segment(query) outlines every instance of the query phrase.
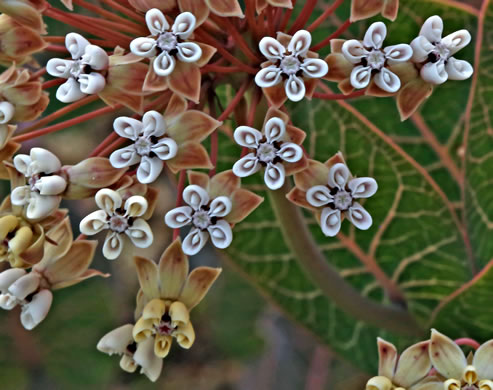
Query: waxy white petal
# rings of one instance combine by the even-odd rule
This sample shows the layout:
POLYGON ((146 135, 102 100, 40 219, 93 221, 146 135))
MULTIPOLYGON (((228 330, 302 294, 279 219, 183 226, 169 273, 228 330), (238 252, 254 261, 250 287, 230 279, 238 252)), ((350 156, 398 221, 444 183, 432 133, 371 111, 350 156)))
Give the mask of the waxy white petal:
POLYGON ((312 187, 306 192, 306 198, 309 204, 315 207, 320 207, 332 202, 333 198, 330 192, 330 189, 326 186, 320 185, 312 187))
POLYGON ((78 79, 80 85, 80 89, 82 93, 87 94, 96 94, 102 91, 106 84, 106 80, 104 76, 99 73, 95 72, 91 72, 90 74, 81 74, 78 79))
POLYGON ((60 101, 64 103, 71 103, 80 100, 87 95, 81 91, 80 87, 79 82, 72 78, 69 78, 66 82, 58 87, 56 94, 56 98, 60 101))
POLYGON ((354 226, 361 230, 366 230, 370 228, 372 224, 372 217, 359 203, 355 202, 353 204, 346 213, 347 218, 352 222, 354 226))
POLYGON ((287 162, 292 163, 297 162, 301 160, 303 156, 303 149, 298 145, 294 143, 286 142, 281 145, 281 147, 277 153, 278 156, 283 160, 287 162))
POLYGON ((141 161, 137 170, 137 174, 136 175, 139 182, 146 184, 152 183, 158 178, 162 171, 164 167, 163 162, 157 157, 142 156, 141 161))
POLYGON ((471 42, 471 35, 467 30, 463 29, 450 34, 443 38, 441 42, 444 46, 445 45, 450 52, 450 56, 452 56, 471 42))
POLYGON ((89 41, 81 35, 77 33, 68 33, 65 38, 65 45, 67 49, 71 54, 74 60, 80 59, 84 53, 87 46, 90 45, 89 41))
POLYGON ((115 232, 109 231, 105 239, 102 251, 104 257, 110 260, 113 260, 119 257, 123 248, 123 240, 120 234, 115 232))
POLYGON ((122 168, 131 166, 138 163, 141 159, 139 155, 137 154, 133 145, 117 150, 112 153, 109 158, 111 165, 116 168, 122 168))
POLYGON ((365 177, 355 178, 350 180, 348 184, 348 188, 350 189, 353 198, 369 198, 375 194, 378 188, 377 182, 373 178, 365 177))
POLYGON ((85 51, 82 57, 82 63, 89 65, 92 69, 97 70, 104 70, 108 68, 109 64, 109 59, 108 55, 105 50, 104 50, 98 46, 89 44, 85 49, 85 51))
POLYGON ((161 160, 165 161, 173 158, 177 155, 178 151, 178 145, 173 139, 169 138, 163 138, 157 143, 151 147, 151 151, 161 160))
POLYGON ((297 76, 292 74, 285 82, 285 92, 289 100, 296 102, 300 101, 304 98, 306 91, 305 85, 303 79, 297 76))
POLYGON ((406 44, 396 44, 398 45, 389 46, 384 48, 384 52, 388 61, 390 65, 407 61, 412 57, 413 51, 410 45, 406 44))
POLYGON ((280 141, 285 134, 286 128, 284 121, 280 118, 274 117, 268 120, 265 125, 264 131, 266 138, 269 143, 272 143, 276 141, 280 141))
POLYGON ((248 126, 239 126, 234 132, 233 136, 236 143, 243 147, 250 148, 257 148, 260 140, 263 138, 262 133, 256 129, 248 126))
POLYGON ((101 338, 97 345, 98 350, 111 356, 113 354, 124 354, 127 350, 127 346, 134 342, 132 334, 133 324, 126 324, 115 329, 111 331, 101 338))
POLYGON ((363 42, 364 46, 369 48, 380 49, 385 39, 387 34, 387 30, 385 24, 381 22, 376 22, 371 24, 365 34, 363 42))
POLYGON ((419 35, 423 36, 427 38, 429 42, 434 43, 442 41, 443 25, 443 21, 440 16, 435 15, 428 18, 424 23, 420 31, 419 35))
POLYGON ((137 344, 137 349, 133 357, 135 363, 141 367, 140 372, 144 374, 154 383, 159 377, 161 373, 163 364, 163 360, 155 355, 154 350, 154 337, 150 337, 145 340, 137 344))
POLYGON ((336 187, 340 189, 344 189, 348 181, 350 174, 348 167, 342 163, 337 163, 332 166, 329 171, 328 183, 331 188, 336 187))
POLYGON ((158 9, 154 8, 147 11, 145 17, 146 23, 148 28, 152 35, 157 35, 162 32, 164 32, 169 29, 169 25, 163 13, 158 9))
POLYGON ((131 41, 130 45, 130 49, 132 53, 138 56, 143 57, 149 58, 154 57, 157 53, 156 47, 156 43, 155 39, 148 37, 140 37, 131 41))
POLYGON ((323 232, 326 236, 330 237, 334 237, 339 233, 341 225, 341 214, 340 210, 336 209, 334 210, 328 207, 327 207, 322 210, 320 221, 320 224, 323 232))
POLYGON ((116 191, 109 189, 105 188, 98 191, 95 196, 95 201, 99 208, 104 211, 109 215, 113 215, 117 209, 121 208, 123 202, 120 194, 116 191))
POLYGON ((190 12, 183 12, 177 16, 173 25, 172 28, 173 33, 178 36, 183 40, 188 38, 193 32, 195 28, 196 23, 196 19, 194 15, 190 12))
POLYGON ((183 192, 183 200, 195 210, 199 210, 203 206, 209 204, 209 196, 206 190, 201 187, 193 184, 186 187, 183 192))
POLYGON ((29 168, 32 174, 36 174, 40 173, 47 174, 58 172, 61 168, 61 163, 57 156, 48 150, 43 148, 35 147, 30 150, 30 156, 31 162, 29 168))
POLYGON ((192 216, 193 209, 188 206, 182 206, 171 210, 165 214, 165 221, 166 225, 172 228, 179 228, 187 225, 191 223, 192 219, 191 214, 192 216))
POLYGON ((189 256, 197 254, 205 245, 207 241, 208 237, 207 233, 196 228, 193 228, 188 234, 183 241, 182 248, 184 253, 189 256))
POLYGON ((224 220, 219 220, 215 224, 208 227, 208 231, 210 235, 213 245, 220 249, 225 249, 231 244, 233 237, 231 228, 228 222, 224 220))
POLYGON ((175 68, 176 62, 174 58, 167 53, 168 52, 163 51, 153 62, 153 68, 156 74, 160 76, 167 76, 171 74, 175 68))
POLYGON ((46 318, 52 304, 53 296, 50 290, 43 289, 34 296, 31 302, 27 304, 22 307, 21 316, 21 322, 25 329, 31 330, 35 327, 46 318))
POLYGON ((379 72, 374 76, 375 84, 381 89, 387 92, 391 93, 395 93, 400 89, 401 85, 401 81, 397 75, 386 68, 382 68, 380 72, 379 72))
POLYGON ((471 77, 474 71, 474 70, 470 63, 466 61, 462 60, 458 60, 452 57, 448 61, 445 67, 447 73, 450 80, 465 80, 471 77))
POLYGON ((261 169, 261 165, 258 160, 258 159, 254 153, 249 153, 239 160, 234 164, 232 169, 234 174, 239 177, 245 177, 253 175, 261 169))
POLYGON ((143 126, 142 122, 136 119, 128 117, 117 117, 113 123, 113 127, 116 133, 122 137, 130 139, 134 141, 138 139, 139 135, 143 130, 143 126))
POLYGON ((26 275, 26 270, 19 268, 10 268, 0 273, 0 291, 2 292, 6 292, 8 288, 12 284, 16 281, 21 277, 25 275, 26 275))
POLYGON ((29 200, 31 195, 31 191, 29 187, 27 186, 21 186, 13 189, 11 193, 11 201, 13 205, 19 206, 23 206, 29 203, 29 200))
POLYGON ((35 192, 31 192, 28 205, 26 211, 26 215, 28 219, 34 220, 43 218, 49 215, 55 211, 58 207, 61 201, 61 196, 49 196, 41 195, 35 192))
POLYGON ((149 225, 146 221, 141 218, 134 220, 132 226, 128 227, 125 233, 130 239, 135 246, 139 248, 146 248, 152 245, 153 239, 153 234, 151 229, 149 225))
POLYGON ((420 35, 413 40, 410 45, 413 51, 412 60, 413 62, 418 63, 424 62, 428 59, 428 55, 434 50, 435 46, 425 37, 420 35))
POLYGON ((15 108, 13 104, 7 101, 3 101, 5 102, 0 102, 0 124, 5 124, 9 122, 11 120, 15 113, 15 108))
POLYGON ((54 77, 63 78, 67 78, 71 77, 70 71, 75 61, 61 59, 57 58, 53 58, 48 61, 46 65, 46 69, 47 73, 54 77))
POLYGON ((46 176, 39 178, 41 179, 36 180, 35 187, 41 195, 58 195, 65 191, 67 184, 66 180, 62 177, 57 175, 52 175, 50 176, 46 176))
POLYGON ((286 51, 286 49, 280 42, 275 39, 271 37, 265 37, 261 39, 259 44, 259 48, 261 52, 265 57, 273 62, 282 59, 286 51))
POLYGON ((209 206, 209 213, 208 213, 210 217, 224 217, 230 213, 232 209, 232 204, 230 199, 226 196, 220 196, 214 199, 213 199, 209 206))
POLYGON ((147 137, 151 137, 152 136, 159 137, 165 134, 166 130, 166 126, 165 121, 163 115, 156 111, 152 110, 145 113, 142 118, 142 123, 143 129, 139 130, 147 137))
POLYGON ((11 310, 21 303, 16 297, 8 293, 4 293, 0 294, 0 308, 4 310, 11 310))
POLYGON ((342 53, 346 59, 350 62, 354 64, 360 63, 362 59, 366 57, 370 53, 366 50, 361 41, 355 39, 351 39, 344 42, 342 49, 342 53))
POLYGON ((198 61, 202 55, 202 51, 199 45, 193 42, 184 42, 177 44, 177 49, 178 51, 177 56, 180 61, 192 63, 198 61))
POLYGON ((324 76, 328 73, 329 68, 327 64, 324 60, 320 59, 311 58, 305 60, 301 65, 301 69, 306 77, 315 78, 320 78, 324 76))
POLYGON ((139 217, 145 214, 148 208, 148 204, 147 199, 139 195, 135 195, 128 198, 125 202, 124 208, 126 211, 126 215, 132 217, 139 217))
POLYGON ((34 292, 39 288, 40 282, 40 275, 36 272, 31 272, 24 275, 19 278, 13 283, 8 287, 8 292, 20 300, 24 300, 26 297, 34 292))
POLYGON ((371 78, 371 67, 367 66, 359 65, 355 67, 351 70, 350 81, 351 84, 354 88, 359 89, 365 88, 369 85, 371 78))
POLYGON ((448 75, 443 61, 439 61, 431 64, 431 62, 425 64, 421 69, 420 74, 423 80, 432 84, 438 85, 442 84, 448 80, 448 75))
POLYGON ((265 170, 264 177, 264 181, 268 188, 272 190, 276 190, 280 188, 284 185, 285 179, 285 169, 283 165, 279 163, 275 164, 268 163, 268 164, 265 170))
POLYGON ((256 74, 255 78, 255 82, 259 87, 264 88, 268 88, 277 85, 281 80, 281 76, 282 72, 281 69, 274 65, 272 65, 262 69, 256 74))
POLYGON ((309 31, 303 30, 298 30, 293 36, 290 41, 288 45, 288 50, 296 56, 300 56, 305 57, 310 47, 311 43, 311 35, 309 31))
POLYGON ((107 221, 107 213, 103 210, 98 210, 93 212, 81 220, 79 228, 82 234, 89 235, 93 235, 98 233, 103 230, 108 229, 109 225, 107 221))

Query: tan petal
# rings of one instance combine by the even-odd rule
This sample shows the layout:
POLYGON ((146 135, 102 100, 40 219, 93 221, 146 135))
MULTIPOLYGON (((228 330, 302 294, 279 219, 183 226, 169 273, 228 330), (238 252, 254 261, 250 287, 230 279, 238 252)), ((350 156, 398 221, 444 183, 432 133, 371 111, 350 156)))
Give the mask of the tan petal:
MULTIPOLYGON (((200 47, 202 51, 202 55, 201 58, 195 63, 200 67, 201 67, 209 63, 209 62, 216 52, 218 50, 212 46, 203 43, 197 42, 196 42, 200 47)), ((194 2, 197 0, 193 0, 194 2)))
POLYGON ((192 13, 196 18, 196 27, 200 26, 207 18, 209 15, 209 9, 207 5, 204 0, 178 0, 178 3, 180 11, 183 12, 187 11, 192 13))
POLYGON ((393 377, 397 362, 397 351, 394 345, 378 337, 377 342, 379 357, 379 363, 378 374, 385 377, 389 378, 393 377))
POLYGON ((158 200, 159 190, 153 187, 148 187, 146 193, 145 192, 145 197, 148 203, 148 207, 147 210, 142 217, 145 221, 151 218, 154 212, 158 200))
POLYGON ((98 276, 105 278, 112 276, 108 273, 103 273, 97 270, 91 269, 89 269, 84 272, 78 277, 63 281, 55 284, 51 286, 51 289, 54 290, 60 289, 72 286, 81 282, 87 279, 98 276))
POLYGON ((402 121, 407 119, 415 112, 416 112, 423 102, 432 94, 433 90, 433 85, 425 82, 420 79, 417 79, 406 84, 399 92, 397 96, 397 105, 400 115, 402 121))
POLYGON ((301 190, 306 192, 310 188, 316 185, 327 185, 329 173, 329 170, 327 166, 315 160, 309 160, 307 169, 294 175, 295 182, 296 186, 301 190))
POLYGON ((428 374, 432 367, 429 354, 429 341, 424 341, 411 346, 404 351, 399 358, 393 382, 401 387, 408 388, 422 379, 428 374))
POLYGON ((447 378, 451 378, 460 379, 464 370, 467 365, 467 362, 463 352, 458 345, 453 342, 450 338, 432 328, 431 338, 430 353, 431 361, 433 365, 440 374, 447 378))
POLYGON ((296 187, 295 187, 286 195, 287 199, 293 203, 301 207, 309 209, 313 211, 317 211, 317 208, 314 207, 307 201, 306 196, 306 192, 296 187))
POLYGON ((159 277, 158 268, 156 264, 152 261, 145 258, 139 256, 135 256, 134 261, 137 269, 137 273, 140 285, 144 293, 148 299, 158 298, 160 297, 159 290, 159 277))
POLYGON ((227 196, 232 196, 233 192, 241 186, 241 180, 231 170, 227 170, 217 174, 211 178, 208 189, 209 194, 212 199, 218 196, 224 195, 227 196))
POLYGON ((43 268, 49 265, 67 253, 72 245, 73 239, 73 235, 69 218, 67 217, 57 226, 49 231, 46 235, 48 239, 45 246, 43 260, 38 266, 43 268))
POLYGON ((44 252, 44 247, 45 239, 44 232, 39 225, 35 225, 34 230, 35 228, 35 235, 36 239, 27 249, 22 252, 21 256, 23 261, 28 264, 33 265, 37 263, 42 259, 44 252))
POLYGON ((142 316, 136 323, 133 328, 132 333, 134 340, 138 343, 142 342, 143 341, 152 336, 154 324, 154 321, 151 319, 144 319, 142 316))
MULTIPOLYGON (((346 41, 345 39, 333 39, 330 41, 331 53, 338 54, 342 54, 342 47, 346 41)), ((327 61, 328 56, 325 60, 327 63, 327 61)))
POLYGON ((143 86, 143 91, 148 92, 156 92, 163 91, 168 89, 168 81, 167 77, 163 77, 156 74, 153 67, 151 62, 151 64, 145 78, 143 86))
POLYGON ((325 59, 329 67, 329 71, 323 78, 329 81, 341 81, 347 79, 350 75, 354 65, 345 58, 342 54, 336 53, 332 53, 325 59))
POLYGON ((49 95, 46 93, 42 93, 39 99, 35 104, 29 105, 20 105, 16 106, 16 110, 12 120, 18 122, 32 121, 38 118, 45 110, 49 103, 49 95))
POLYGON ((386 377, 382 376, 377 376, 372 378, 367 382, 366 386, 366 390, 392 390, 393 387, 390 379, 386 377))
POLYGON ((176 338, 178 343, 181 347, 185 349, 189 349, 193 344, 195 340, 195 333, 191 322, 189 322, 184 325, 178 327, 172 335, 176 338))
POLYGON ((202 112, 195 110, 190 110, 177 117, 172 121, 166 121, 168 126, 167 132, 179 145, 187 141, 192 141, 201 142, 223 123, 216 120, 210 116, 202 112))
POLYGON ((35 30, 39 33, 43 34, 47 33, 46 32, 45 24, 43 22, 41 12, 42 8, 35 8, 30 1, 2 1, 0 4, 0 12, 8 15, 18 22, 35 30))
POLYGON ((486 342, 479 347, 474 354, 472 365, 476 368, 478 375, 480 379, 493 379, 493 340, 489 340, 491 341, 486 342))
POLYGON ((183 113, 187 110, 188 105, 186 99, 177 94, 173 94, 167 105, 166 109, 164 113, 164 117, 166 122, 174 122, 175 118, 183 113))
POLYGON ((303 130, 293 126, 289 125, 287 126, 286 127, 286 141, 292 142, 296 144, 301 145, 305 139, 306 138, 306 134, 303 130))
POLYGON ((232 208, 231 212, 227 215, 225 219, 229 222, 234 224, 240 222, 244 219, 260 205, 265 199, 248 190, 240 188, 235 191, 232 195, 231 200, 232 204, 232 208))
POLYGON ((304 80, 304 84, 306 89, 305 93, 305 97, 310 101, 314 93, 319 82, 319 79, 317 78, 305 78, 304 80))
POLYGON ((292 175, 302 171, 306 169, 308 166, 309 159, 304 154, 300 161, 298 161, 294 163, 286 163, 284 164, 285 168, 285 172, 286 176, 292 175))
POLYGON ((121 104, 129 108, 133 111, 138 113, 143 114, 144 98, 141 96, 130 94, 125 93, 119 89, 107 86, 103 91, 99 92, 98 96, 109 106, 113 106, 121 104))
POLYGON ((180 239, 178 238, 164 251, 159 262, 159 272, 161 297, 169 299, 178 299, 178 298, 187 278, 189 270, 189 264, 187 256, 183 252, 181 245, 180 239))
POLYGON ((201 80, 201 73, 197 64, 177 61, 176 66, 172 74, 168 78, 168 84, 170 89, 174 92, 196 103, 199 103, 201 80))
POLYGON ((393 21, 397 18, 399 5, 399 0, 386 0, 382 11, 382 15, 386 18, 392 21, 393 21))
MULTIPOLYGON (((13 142, 7 142, 7 143, 0 151, 0 161, 2 161, 11 160, 12 156, 20 149, 21 145, 17 143, 13 142)), ((8 180, 10 179, 8 170, 7 169, 4 164, 0 164, 0 179, 8 180)))
POLYGON ((207 151, 201 144, 194 142, 186 142, 181 145, 176 156, 166 162, 170 170, 174 173, 176 173, 181 170, 188 169, 211 169, 214 167, 210 159, 207 151))
POLYGON ((244 17, 240 6, 237 0, 205 0, 211 11, 216 14, 223 17, 229 16, 244 17))
POLYGON ((165 314, 167 309, 166 304, 162 299, 155 298, 149 301, 145 306, 142 313, 142 318, 146 320, 151 320, 155 323, 159 323, 161 321, 161 317, 165 314))
POLYGON ((279 108, 272 107, 270 108, 269 108, 265 116, 264 123, 263 122, 263 127, 264 129, 266 124, 270 119, 275 118, 281 118, 284 123, 286 124, 290 121, 289 115, 279 109, 279 108))
POLYGON ((190 273, 180 296, 180 301, 184 303, 190 311, 202 300, 221 272, 221 268, 202 267, 198 267, 190 273))
POLYGON ((351 83, 350 78, 347 78, 338 83, 338 87, 341 91, 343 94, 347 95, 353 92, 355 88, 353 86, 351 83))
POLYGON ((193 171, 189 171, 187 172, 189 184, 192 184, 197 185, 203 188, 207 188, 209 184, 209 177, 207 174, 200 172, 193 171))
POLYGON ((287 99, 286 93, 285 92, 284 83, 280 83, 272 87, 262 89, 264 94, 273 107, 278 107, 282 106, 287 99))
POLYGON ((172 343, 172 337, 169 335, 161 335, 157 334, 155 337, 154 346, 154 354, 159 358, 165 358, 169 353, 172 343))
POLYGON ((40 35, 30 28, 22 26, 19 26, 7 31, 6 33, 2 34, 2 39, 1 46, 3 54, 10 57, 14 60, 17 58, 21 58, 43 50, 47 45, 41 37, 40 35))
POLYGON ((36 103, 41 97, 42 92, 41 83, 33 81, 34 82, 27 82, 11 88, 5 88, 2 92, 2 94, 6 100, 15 105, 31 105, 36 103))
POLYGON ((353 22, 369 18, 381 12, 384 4, 384 0, 352 0, 351 7, 351 15, 350 19, 352 23, 353 22))
POLYGON ((189 312, 187 308, 183 303, 179 301, 174 301, 171 305, 169 309, 169 314, 171 318, 173 327, 184 326, 190 321, 189 312))
POLYGON ((173 10, 176 6, 176 0, 129 0, 129 3, 136 9, 144 13, 151 9, 156 8, 160 9, 161 11, 165 11, 167 12, 173 10))

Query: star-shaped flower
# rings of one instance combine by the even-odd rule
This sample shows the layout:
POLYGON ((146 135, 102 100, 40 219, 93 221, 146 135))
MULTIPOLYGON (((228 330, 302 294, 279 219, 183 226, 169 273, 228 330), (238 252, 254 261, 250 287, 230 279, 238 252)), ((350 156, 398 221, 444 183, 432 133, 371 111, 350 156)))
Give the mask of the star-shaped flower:
POLYGON ((413 53, 411 46, 404 44, 400 44, 386 47, 382 49, 382 46, 387 34, 387 30, 385 24, 381 22, 375 22, 368 28, 363 41, 353 39, 345 42, 342 46, 342 53, 348 61, 355 65, 351 72, 350 78, 350 82, 353 87, 359 89, 368 87, 373 76, 375 84, 381 89, 389 93, 395 93, 400 89, 401 85, 400 78, 387 67, 408 61, 411 57, 413 53))
POLYGON ((233 240, 231 225, 241 221, 257 207, 263 199, 249 191, 240 188, 240 179, 231 171, 226 171, 214 176, 210 181, 207 175, 190 171, 189 176, 190 185, 183 190, 183 200, 189 206, 181 206, 169 211, 165 216, 165 223, 172 228, 179 228, 192 224, 192 228, 183 241, 183 251, 188 255, 195 255, 206 245, 209 235, 214 246, 221 249, 228 247, 233 240))
POLYGON ((123 202, 122 197, 119 192, 109 189, 103 189, 98 191, 95 197, 96 203, 100 209, 86 216, 80 223, 80 230, 82 234, 89 235, 93 235, 105 230, 109 230, 106 236, 103 248, 103 255, 108 259, 112 260, 117 258, 121 254, 123 247, 123 240, 125 236, 129 238, 134 245, 139 248, 147 248, 153 243, 153 235, 150 226, 142 217, 146 212, 148 208, 148 201, 142 196, 137 195, 131 196, 123 202))
POLYGON ((301 206, 315 211, 323 232, 327 236, 336 236, 340 229, 343 217, 347 217, 358 229, 365 230, 369 229, 372 224, 371 215, 355 200, 370 197, 378 190, 377 182, 370 177, 353 178, 341 154, 338 153, 324 164, 310 159, 308 168, 296 174, 295 179, 296 187, 288 195, 288 199, 301 206))
POLYGON ((27 184, 23 186, 18 186, 12 190, 11 197, 12 204, 18 206, 27 206, 26 211, 27 218, 32 219, 39 219, 47 216, 54 212, 59 206, 61 199, 61 195, 65 190, 67 186, 67 181, 63 176, 59 175, 61 168, 61 164, 58 158, 52 153, 47 150, 40 148, 32 148, 29 155, 21 154, 15 156, 13 162, 17 171, 24 175, 27 180, 27 184))
POLYGON ((457 31, 442 38, 443 28, 443 21, 439 16, 435 15, 428 18, 421 28, 419 36, 412 41, 411 44, 413 51, 412 61, 422 65, 420 72, 422 79, 432 84, 441 84, 449 80, 464 80, 470 78, 474 71, 472 66, 467 61, 454 59, 453 55, 470 43, 471 39, 470 33, 465 29, 457 31))
POLYGON ((254 151, 243 157, 233 165, 233 172, 239 177, 246 177, 254 174, 264 167, 265 169, 264 180, 268 188, 272 190, 276 190, 283 186, 287 174, 292 174, 305 168, 307 163, 303 150, 299 145, 303 142, 305 135, 304 131, 286 124, 288 119, 286 115, 280 111, 275 109, 270 109, 267 114, 262 132, 247 126, 241 126, 236 129, 234 133, 234 139, 239 145, 254 151))
POLYGON ((269 61, 262 64, 262 68, 256 75, 255 80, 256 84, 260 87, 269 89, 283 83, 285 95, 274 97, 280 93, 276 90, 267 94, 273 105, 278 107, 285 101, 286 97, 292 101, 301 101, 306 95, 311 96, 316 83, 316 79, 320 78, 326 75, 328 71, 328 66, 326 62, 317 58, 316 53, 309 52, 309 48, 311 44, 311 34, 305 30, 300 30, 292 37, 279 33, 277 39, 270 37, 263 37, 259 44, 259 48, 262 53, 269 61), (304 85, 308 82, 308 88, 304 85))
POLYGON ((66 35, 65 42, 66 47, 72 56, 72 60, 67 60, 56 58, 49 60, 46 66, 47 72, 53 76, 67 79, 67 81, 58 88, 56 94, 57 99, 64 103, 68 103, 76 101, 88 95, 96 94, 102 91, 106 85, 105 72, 109 65, 109 58, 106 52, 101 48, 92 44, 82 36, 76 33, 70 33, 66 35))

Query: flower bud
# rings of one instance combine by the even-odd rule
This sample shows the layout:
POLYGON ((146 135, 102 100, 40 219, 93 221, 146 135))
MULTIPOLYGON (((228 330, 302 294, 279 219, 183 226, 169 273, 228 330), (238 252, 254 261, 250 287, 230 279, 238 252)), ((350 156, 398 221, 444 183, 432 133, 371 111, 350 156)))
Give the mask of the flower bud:
POLYGON ((56 175, 50 176, 45 176, 36 181, 35 188, 39 191, 41 195, 57 195, 62 193, 65 189, 67 185, 66 181, 63 177, 56 175))
POLYGON ((32 272, 25 275, 16 280, 8 289, 8 292, 17 298, 17 299, 22 300, 37 290, 40 284, 40 276, 37 272, 32 272))
POLYGON ((12 118, 14 115, 15 111, 15 107, 10 102, 4 101, 5 102, 0 102, 0 124, 5 124, 9 122, 12 118))
POLYGON ((52 303, 53 296, 50 290, 44 289, 35 295, 30 303, 22 307, 21 316, 21 322, 25 329, 30 330, 37 326, 40 322, 44 320, 48 313, 52 303))

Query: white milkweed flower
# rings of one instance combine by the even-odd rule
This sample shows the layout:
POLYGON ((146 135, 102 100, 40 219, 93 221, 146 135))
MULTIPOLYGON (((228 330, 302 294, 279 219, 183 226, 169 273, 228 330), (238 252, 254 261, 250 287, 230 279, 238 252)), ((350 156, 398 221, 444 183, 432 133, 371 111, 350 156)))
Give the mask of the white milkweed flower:
POLYGON ((221 249, 228 247, 232 241, 232 230, 230 225, 224 218, 232 211, 232 201, 226 196, 219 196, 211 200, 207 191, 203 188, 197 185, 188 185, 183 192, 183 200, 190 206, 183 206, 170 210, 165 216, 165 223, 172 228, 178 228, 192 224, 192 228, 184 240, 182 246, 184 253, 188 255, 195 255, 206 245, 209 235, 214 246, 221 249))
POLYGON ((239 145, 250 149, 254 149, 254 152, 247 154, 234 164, 233 169, 234 174, 240 177, 246 177, 254 174, 259 171, 261 167, 265 167, 264 181, 269 189, 274 190, 281 188, 285 180, 285 169, 283 165, 284 162, 293 163, 300 161, 303 157, 303 149, 295 143, 286 141, 286 127, 284 122, 281 118, 273 117, 266 122, 262 132, 247 126, 241 126, 236 129, 234 133, 234 139, 239 145))
POLYGON ((12 205, 23 206, 27 205, 26 213, 27 219, 37 219, 45 217, 51 214, 58 206, 61 200, 60 194, 64 192, 67 186, 67 182, 65 178, 57 174, 61 168, 61 163, 57 157, 49 151, 42 148, 32 148, 29 155, 21 154, 14 157, 13 162, 16 169, 27 178, 27 185, 14 188, 11 194, 12 205))
POLYGON ((156 74, 160 76, 167 76, 171 74, 175 68, 176 58, 180 61, 191 63, 198 61, 202 55, 202 50, 197 43, 184 41, 194 32, 196 24, 196 18, 191 12, 183 12, 177 16, 171 29, 163 13, 158 9, 153 8, 146 12, 146 23, 152 37, 140 37, 133 40, 130 44, 130 49, 132 53, 138 56, 150 58, 156 57, 153 62, 153 67, 156 74))
POLYGON ((0 103, 0 125, 3 125, 9 123, 12 118, 14 117, 15 111, 15 106, 11 103, 7 101, 3 101, 1 102, 0 103))
POLYGON ((121 168, 130 166, 139 163, 137 171, 137 179, 142 183, 151 183, 156 180, 163 168, 163 161, 169 160, 176 156, 178 149, 178 145, 172 138, 166 137, 166 125, 163 116, 156 111, 150 111, 145 113, 141 121, 127 117, 119 117, 114 122, 114 129, 116 133, 122 137, 132 140, 133 144, 124 148, 114 151, 110 156, 110 162, 116 168, 121 168))
POLYGON ((407 44, 399 44, 382 48, 387 32, 385 24, 381 22, 374 22, 368 29, 365 34, 363 41, 353 39, 345 42, 342 47, 342 53, 347 60, 356 66, 351 70, 350 82, 353 87, 359 89, 366 88, 370 83, 372 76, 376 85, 381 89, 390 93, 395 93, 401 88, 401 81, 397 75, 387 68, 389 66, 408 61, 412 56, 413 52, 411 46, 407 44))
POLYGON ((56 94, 57 99, 64 103, 69 103, 74 102, 88 95, 96 94, 102 91, 107 83, 105 77, 101 72, 107 70, 109 63, 109 58, 105 50, 95 45, 91 45, 89 41, 79 34, 75 33, 70 33, 66 35, 65 42, 66 47, 72 56, 72 60, 67 60, 56 58, 49 60, 46 66, 47 72, 53 76, 67 79, 67 81, 58 88, 56 94))
POLYGON ((320 78, 326 75, 328 71, 328 66, 326 62, 317 58, 309 58, 308 53, 311 43, 311 33, 305 30, 300 30, 294 34, 286 48, 277 40, 271 37, 263 37, 259 44, 259 48, 262 54, 270 61, 271 65, 266 66, 256 74, 255 81, 258 86, 264 88, 272 87, 284 81, 285 93, 289 100, 294 101, 299 101, 304 98, 306 91, 305 84, 303 78, 320 78))
POLYGON ((410 43, 413 50, 412 61, 423 65, 419 73, 424 81, 437 85, 444 83, 449 79, 454 80, 464 80, 470 78, 474 71, 473 68, 467 61, 454 59, 453 55, 470 43, 471 39, 470 33, 465 29, 457 31, 442 38, 443 28, 443 21, 439 16, 435 15, 428 18, 423 25, 418 36, 410 43))
POLYGON ((329 169, 328 185, 317 185, 309 189, 306 193, 306 198, 309 204, 314 207, 323 207, 321 214, 320 221, 321 227, 324 234, 331 237, 337 235, 340 229, 342 220, 342 213, 358 228, 362 230, 368 230, 372 224, 372 220, 371 215, 354 199, 363 198, 368 198, 375 194, 378 188, 376 181, 372 178, 366 177, 356 178, 352 178, 349 170, 345 164, 341 163, 337 163, 329 169))
POLYGON ((146 221, 142 217, 146 212, 148 208, 148 202, 144 197, 136 195, 129 197, 123 204, 123 199, 119 193, 110 189, 103 189, 98 191, 95 197, 96 203, 100 209, 86 216, 80 223, 80 232, 86 235, 93 235, 105 230, 109 230, 106 236, 103 248, 103 255, 110 260, 115 259, 121 254, 123 247, 123 240, 126 235, 137 248, 147 248, 153 243, 153 235, 150 227, 146 221))

